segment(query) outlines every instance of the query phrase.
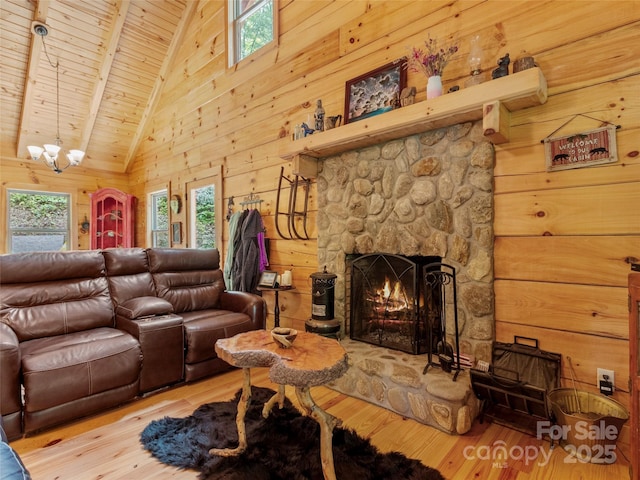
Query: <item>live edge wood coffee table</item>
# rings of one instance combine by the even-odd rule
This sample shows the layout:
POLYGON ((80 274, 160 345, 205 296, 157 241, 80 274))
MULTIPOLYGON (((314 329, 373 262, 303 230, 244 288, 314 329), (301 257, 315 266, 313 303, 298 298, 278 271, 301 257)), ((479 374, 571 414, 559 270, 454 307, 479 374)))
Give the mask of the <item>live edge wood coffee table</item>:
POLYGON ((278 391, 263 407, 263 415, 266 419, 276 402, 282 408, 285 396, 285 385, 294 386, 297 397, 305 412, 320 424, 321 463, 325 480, 336 480, 333 460, 332 439, 333 429, 341 424, 340 420, 329 414, 316 405, 310 394, 310 387, 322 385, 340 377, 348 368, 347 353, 337 340, 324 337, 313 333, 299 332, 291 348, 280 348, 272 338, 270 331, 258 330, 239 334, 233 337, 218 340, 214 346, 219 357, 232 365, 243 369, 244 379, 236 420, 239 440, 238 447, 231 449, 211 449, 209 453, 222 456, 231 456, 238 455, 247 448, 247 442, 244 418, 251 399, 251 390, 250 369, 257 367, 268 367, 270 379, 279 385, 278 391))

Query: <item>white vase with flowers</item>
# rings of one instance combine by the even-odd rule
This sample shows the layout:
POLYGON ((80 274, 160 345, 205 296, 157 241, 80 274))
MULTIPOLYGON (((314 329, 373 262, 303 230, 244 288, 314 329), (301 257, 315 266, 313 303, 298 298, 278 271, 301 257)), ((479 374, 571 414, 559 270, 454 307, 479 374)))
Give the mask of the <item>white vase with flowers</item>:
POLYGON ((413 47, 408 57, 408 67, 413 71, 423 73, 427 78, 427 100, 442 95, 442 75, 445 67, 458 50, 457 45, 453 44, 442 47, 439 46, 437 40, 432 38, 429 34, 428 38, 424 43, 424 49, 413 47))

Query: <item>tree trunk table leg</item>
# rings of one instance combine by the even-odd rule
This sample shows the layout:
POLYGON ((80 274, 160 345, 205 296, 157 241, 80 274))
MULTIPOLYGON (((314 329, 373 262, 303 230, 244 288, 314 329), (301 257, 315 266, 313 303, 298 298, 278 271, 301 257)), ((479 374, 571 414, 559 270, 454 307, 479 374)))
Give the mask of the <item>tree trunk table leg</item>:
POLYGON ((295 387, 297 398, 307 414, 316 420, 320 426, 320 439, 321 461, 323 473, 325 480, 336 480, 333 457, 332 440, 333 429, 341 424, 340 420, 326 412, 316 405, 310 394, 310 387, 295 387))
POLYGON ((231 449, 232 448, 221 449, 213 448, 209 450, 209 454, 227 457, 240 455, 246 448, 247 444, 245 422, 245 416, 251 401, 251 387, 250 368, 243 368, 244 378, 241 396, 238 403, 236 422, 238 433, 238 447, 231 449))
POLYGON ((282 409, 284 405, 285 391, 285 385, 278 385, 278 392, 273 395, 269 400, 269 401, 264 404, 262 414, 263 417, 266 418, 268 417, 271 410, 276 402, 278 403, 280 409, 282 409))

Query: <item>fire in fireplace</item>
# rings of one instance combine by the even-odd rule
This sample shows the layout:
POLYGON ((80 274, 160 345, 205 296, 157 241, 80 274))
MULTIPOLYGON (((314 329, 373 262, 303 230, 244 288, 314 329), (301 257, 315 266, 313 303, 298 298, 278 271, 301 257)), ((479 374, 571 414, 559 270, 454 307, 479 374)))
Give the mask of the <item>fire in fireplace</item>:
POLYGON ((429 337, 429 324, 436 327, 440 326, 440 318, 432 318, 432 312, 440 312, 439 305, 430 304, 440 300, 439 292, 426 292, 422 275, 423 267, 428 264, 440 262, 442 258, 431 256, 405 256, 388 254, 349 255, 351 264, 350 281, 350 335, 352 339, 414 354, 421 354, 428 351, 429 337))

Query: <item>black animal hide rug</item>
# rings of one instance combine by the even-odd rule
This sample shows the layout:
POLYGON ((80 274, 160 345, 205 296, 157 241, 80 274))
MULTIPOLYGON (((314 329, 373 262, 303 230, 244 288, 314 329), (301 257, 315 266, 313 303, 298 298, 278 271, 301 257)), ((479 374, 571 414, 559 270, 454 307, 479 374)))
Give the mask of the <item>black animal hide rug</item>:
MULTIPOLYGON (((287 399, 283 408, 274 407, 266 420, 262 416, 263 404, 273 395, 274 391, 264 388, 252 387, 252 400, 245 417, 248 447, 241 455, 234 457, 223 457, 209 454, 209 448, 233 448, 237 446, 238 437, 235 419, 240 390, 233 401, 206 404, 198 408, 191 416, 184 418, 166 418, 152 421, 141 434, 141 442, 148 451, 163 463, 185 469, 194 469, 200 472, 199 478, 209 480, 323 480, 320 457, 320 429, 315 419, 302 415, 287 399)), ((333 436, 333 453, 337 480, 445 480, 439 472, 399 453, 382 454, 367 440, 360 437, 352 430, 336 427, 333 436)))

